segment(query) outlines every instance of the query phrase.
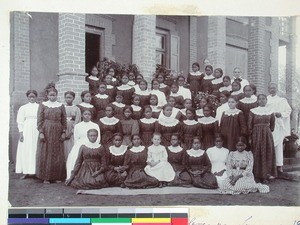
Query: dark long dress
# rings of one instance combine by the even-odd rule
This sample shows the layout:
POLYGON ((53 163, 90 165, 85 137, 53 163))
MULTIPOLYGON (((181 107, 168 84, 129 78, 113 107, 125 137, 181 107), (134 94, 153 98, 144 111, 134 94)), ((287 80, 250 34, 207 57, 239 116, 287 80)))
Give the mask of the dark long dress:
POLYGON ((231 92, 231 94, 232 96, 236 96, 239 101, 241 99, 244 98, 244 93, 240 91, 235 91, 231 92))
POLYGON ((115 146, 111 146, 106 149, 106 153, 107 163, 108 169, 105 174, 106 179, 109 184, 109 186, 119 186, 124 183, 124 181, 126 178, 126 176, 122 176, 121 173, 118 172, 113 169, 116 167, 123 166, 124 164, 125 155, 127 148, 127 147, 122 145, 120 147, 122 151, 118 154, 114 153, 112 148, 116 147, 115 146))
POLYGON ((152 117, 156 119, 158 119, 161 112, 161 108, 160 110, 157 106, 154 106, 150 105, 150 106, 152 109, 152 117))
POLYGON ((62 134, 67 128, 66 113, 64 105, 57 103, 57 107, 49 107, 44 104, 48 103, 40 103, 38 110, 37 123, 38 131, 44 134, 46 140, 43 142, 39 139, 38 141, 36 157, 36 177, 42 180, 52 181, 53 180, 64 180, 66 177, 66 170, 64 154, 64 147, 63 142, 59 140, 62 134))
POLYGON ((105 109, 107 105, 111 102, 111 100, 109 96, 105 94, 98 94, 94 96, 93 95, 91 104, 94 105, 94 106, 96 110, 96 121, 97 121, 101 118, 105 117, 105 109))
POLYGON ((131 136, 135 134, 139 134, 139 128, 138 121, 136 120, 131 119, 125 120, 125 119, 120 121, 121 123, 122 129, 120 130, 123 134, 123 145, 127 145, 127 146, 131 144, 131 136))
POLYGON ((90 79, 91 75, 89 75, 85 77, 85 81, 88 82, 89 86, 89 91, 93 97, 95 95, 99 92, 98 91, 100 81, 98 77, 97 80, 91 79, 91 77, 90 79))
POLYGON ((218 132, 219 128, 218 126, 218 122, 215 118, 211 117, 204 117, 198 120, 198 121, 200 125, 200 130, 202 146, 201 148, 205 150, 206 150, 209 148, 214 146, 215 140, 215 136, 218 132))
POLYGON ((117 92, 121 92, 121 93, 123 97, 123 103, 126 105, 131 105, 132 99, 132 95, 133 95, 135 90, 134 88, 129 86, 130 85, 122 85, 118 87, 117 88, 117 92))
POLYGON ((180 131, 181 137, 181 141, 183 145, 182 146, 186 149, 190 149, 192 146, 193 138, 196 137, 201 137, 200 129, 200 125, 197 121, 191 120, 186 120, 182 122, 181 123, 180 131))
POLYGON ((178 151, 177 149, 174 151, 172 146, 170 146, 165 149, 167 149, 168 157, 168 161, 172 166, 175 172, 175 177, 173 181, 169 182, 169 185, 172 186, 187 186, 191 185, 191 178, 184 165, 184 161, 183 163, 185 151, 182 147, 178 146, 177 148, 181 149, 181 151, 178 151))
POLYGON ((257 100, 256 96, 254 96, 250 98, 243 98, 240 100, 239 101, 236 107, 241 110, 244 114, 246 122, 248 121, 250 110, 258 106, 257 101, 257 100))
POLYGON ((104 173, 106 169, 106 164, 105 149, 101 146, 96 148, 92 148, 82 145, 79 152, 75 165, 70 177, 71 181, 70 186, 71 186, 77 189, 98 189, 108 187, 108 184, 105 179, 104 173), (92 174, 97 171, 99 171, 99 175, 93 178, 92 174))
POLYGON ((110 97, 111 101, 111 102, 115 100, 116 94, 116 90, 115 86, 111 85, 107 85, 106 94, 110 97))
POLYGON ((156 119, 152 118, 151 119, 147 119, 143 118, 144 119, 139 120, 139 130, 143 145, 145 145, 147 147, 151 145, 152 145, 152 136, 155 131, 156 127, 156 119))
POLYGON ((96 122, 96 116, 97 118, 96 109, 93 105, 86 103, 81 103, 76 106, 80 109, 81 112, 81 116, 83 116, 83 112, 87 110, 89 110, 91 112, 92 118, 91 120, 94 122, 96 122), (86 107, 85 104, 89 104, 87 105, 91 107, 86 107))
POLYGON ((268 112, 265 107, 257 107, 250 111, 248 123, 249 133, 251 136, 251 145, 254 158, 254 162, 253 171, 256 178, 267 179, 267 174, 271 175, 276 176, 275 151, 274 143, 272 133, 274 131, 275 123, 275 118, 274 114, 270 111, 268 112))
POLYGON ((132 119, 137 120, 141 119, 142 118, 142 114, 143 108, 139 106, 133 105, 132 104, 133 111, 132 115, 132 119))
POLYGON ((187 81, 190 85, 190 90, 193 97, 195 97, 197 94, 199 90, 200 92, 201 83, 204 76, 204 75, 200 73, 202 72, 197 71, 196 73, 192 73, 192 72, 188 74, 187 81))
POLYGON ((193 186, 201 188, 211 189, 215 189, 219 187, 218 186, 216 178, 210 171, 211 171, 211 163, 207 155, 204 150, 194 150, 190 149, 192 150, 187 150, 185 154, 184 155, 184 164, 187 170, 188 170, 191 177, 193 186), (198 176, 192 174, 191 171, 193 172, 198 171, 196 170, 200 170, 204 172, 200 175, 196 175, 198 176), (193 157, 191 153, 188 153, 191 151, 201 151, 201 154, 194 155, 193 157))
POLYGON ((231 151, 234 151, 236 148, 237 138, 241 136, 247 137, 247 126, 243 112, 239 110, 235 110, 234 113, 230 113, 230 111, 226 110, 228 111, 223 112, 221 119, 220 128, 220 132, 221 134, 224 138, 224 147, 225 147, 231 151))
POLYGON ((175 106, 173 106, 179 109, 185 108, 183 107, 184 103, 184 99, 183 96, 176 94, 178 93, 174 94, 172 92, 170 96, 174 97, 175 101, 175 106))
POLYGON ((140 105, 143 109, 144 106, 151 104, 149 103, 150 97, 150 93, 147 89, 147 91, 143 91, 139 90, 135 92, 135 95, 139 96, 140 100, 140 105))
POLYGON ((222 77, 220 78, 216 78, 213 80, 212 80, 211 84, 212 82, 212 94, 219 98, 220 94, 220 93, 219 89, 224 86, 223 83, 223 79, 222 77))
POLYGON ((201 82, 200 91, 203 92, 211 94, 213 90, 212 87, 212 80, 214 79, 213 75, 207 76, 208 75, 203 75, 203 78, 201 82))
POLYGON ((111 144, 113 135, 118 132, 121 132, 122 127, 120 122, 118 118, 112 117, 113 118, 103 117, 105 118, 101 118, 98 122, 100 128, 101 136, 101 144, 106 146, 110 146, 111 144))
POLYGON ((148 176, 145 172, 144 169, 146 165, 147 155, 147 148, 143 147, 145 148, 142 151, 138 152, 134 152, 130 149, 126 151, 125 157, 124 166, 126 166, 128 175, 127 176, 126 180, 124 182, 125 186, 129 188, 145 188, 149 187, 149 188, 158 186, 159 181, 156 178, 148 176))
POLYGON ((112 105, 114 109, 114 116, 120 120, 124 118, 123 110, 125 106, 125 104, 121 103, 113 102, 112 105))
POLYGON ((159 132, 162 136, 162 145, 167 146, 171 145, 170 144, 172 134, 177 133, 177 135, 180 131, 180 123, 178 119, 173 118, 172 122, 168 123, 168 121, 164 120, 167 118, 163 117, 161 118, 163 119, 159 119, 157 123, 156 131, 159 132))
POLYGON ((159 90, 163 92, 164 92, 165 96, 168 96, 170 93, 170 88, 171 90, 170 86, 169 86, 165 84, 160 84, 159 90))

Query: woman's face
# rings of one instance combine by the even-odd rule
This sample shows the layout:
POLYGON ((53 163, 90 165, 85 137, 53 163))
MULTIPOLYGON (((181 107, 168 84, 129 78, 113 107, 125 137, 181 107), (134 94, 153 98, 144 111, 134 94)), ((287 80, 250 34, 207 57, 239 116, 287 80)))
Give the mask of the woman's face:
POLYGON ((105 110, 105 113, 107 117, 112 117, 113 115, 113 110, 111 106, 107 106, 105 110))
POLYGON ((185 100, 184 106, 187 110, 188 109, 192 107, 192 101, 190 100, 185 100))
POLYGON ((105 78, 106 85, 107 84, 111 84, 112 82, 112 76, 111 75, 107 75, 105 78))
POLYGON ((174 135, 171 136, 171 142, 170 140, 171 145, 175 147, 176 145, 177 147, 179 143, 178 142, 178 137, 174 135))
POLYGON ((54 91, 50 91, 47 96, 49 100, 49 101, 54 102, 57 100, 57 93, 54 91))
POLYGON ((133 100, 133 104, 137 106, 140 104, 140 98, 137 96, 135 96, 133 100))
POLYGON ((204 107, 203 110, 203 114, 206 118, 207 117, 211 116, 211 109, 208 107, 204 107))
POLYGON ((137 75, 136 80, 137 83, 139 84, 143 78, 141 75, 137 75))
POLYGON ((66 94, 65 97, 65 101, 67 104, 68 105, 72 105, 74 99, 73 95, 69 94, 66 94))
POLYGON ((153 105, 153 106, 158 104, 158 100, 156 96, 151 96, 150 99, 150 104, 153 105))
POLYGON ((114 137, 114 141, 113 142, 116 147, 120 147, 122 143, 122 137, 117 135, 117 136, 114 137))
POLYGON ((227 96, 222 93, 220 95, 220 102, 223 104, 227 102, 228 100, 227 96))
POLYGON ((159 82, 159 83, 163 83, 164 81, 164 76, 160 74, 157 76, 157 78, 159 82))
POLYGON ((216 138, 215 141, 215 146, 218 148, 222 148, 223 144, 223 140, 220 138, 216 138))
POLYGON ((107 73, 113 77, 115 73, 114 69, 112 68, 108 70, 110 71, 107 73))
POLYGON ((117 95, 116 98, 116 102, 118 103, 122 103, 123 99, 123 96, 119 95, 117 95))
POLYGON ((90 93, 86 93, 83 98, 83 102, 88 103, 90 103, 92 98, 90 93))
POLYGON ((186 112, 186 117, 189 121, 190 120, 194 119, 194 115, 192 111, 188 110, 186 112))
POLYGON ((101 83, 98 90, 100 91, 98 92, 102 94, 105 93, 106 89, 106 85, 102 84, 101 83))
POLYGON ((98 135, 98 133, 94 131, 89 131, 87 137, 88 135, 88 138, 91 143, 95 143, 97 139, 98 135))
POLYGON ((144 112, 144 114, 145 118, 150 119, 152 116, 152 112, 151 108, 146 108, 144 112))
POLYGON ((196 65, 192 65, 192 71, 195 72, 199 71, 200 68, 196 65))
POLYGON ((86 110, 85 112, 84 110, 82 117, 83 117, 83 121, 85 122, 89 122, 90 121, 92 116, 90 111, 86 110))
POLYGON ((220 78, 222 75, 219 70, 215 70, 214 73, 214 77, 216 78, 220 78))
POLYGON ((123 76, 121 80, 122 80, 122 84, 126 84, 130 81, 129 80, 128 76, 123 76))
POLYGON ((132 113, 130 109, 126 109, 124 112, 125 119, 126 118, 128 119, 131 118, 132 113))
POLYGON ((170 117, 172 114, 172 107, 170 106, 166 106, 164 110, 163 111, 163 112, 166 117, 170 117))
POLYGON ((250 86, 246 86, 244 89, 244 93, 246 97, 251 97, 253 95, 253 91, 251 87, 250 86))
POLYGON ((179 88, 177 87, 179 86, 173 85, 171 87, 171 92, 173 93, 177 93, 179 88))
POLYGON ((192 145, 194 150, 199 150, 201 146, 201 143, 199 139, 197 138, 196 140, 196 137, 193 141, 193 144, 192 145))
POLYGON ((243 142, 241 142, 241 141, 237 143, 236 146, 237 151, 242 152, 245 150, 246 146, 243 142))
POLYGON ((209 67, 205 68, 205 73, 208 75, 210 75, 214 72, 210 69, 212 68, 207 68, 209 67))
POLYGON ((235 109, 236 107, 237 102, 234 100, 236 99, 230 98, 228 100, 228 105, 230 109, 235 109))
POLYGON ((141 140, 139 136, 135 135, 132 140, 133 146, 137 147, 141 145, 141 140))
POLYGON ((183 77, 179 77, 178 80, 178 84, 179 86, 183 86, 185 82, 185 79, 183 77))
POLYGON ((240 86, 235 82, 233 82, 232 85, 232 90, 235 91, 239 91, 240 90, 240 86))
POLYGON ((145 91, 147 88, 147 84, 146 83, 142 81, 143 82, 139 82, 139 88, 143 91, 145 91))
POLYGON ((35 94, 34 93, 30 93, 27 97, 28 101, 31 103, 35 103, 36 102, 36 98, 37 98, 35 94))
POLYGON ((154 90, 158 90, 159 88, 159 82, 157 81, 153 81, 152 86, 152 87, 154 90))
POLYGON ((92 77, 93 76, 97 76, 98 74, 98 69, 95 67, 94 66, 91 72, 92 77))
POLYGON ((168 100, 168 104, 169 104, 174 107, 176 102, 174 98, 170 97, 168 100))
POLYGON ((200 108, 202 108, 208 103, 206 99, 202 98, 200 101, 199 106, 200 104, 200 108))
POLYGON ((231 84, 230 80, 226 79, 223 80, 223 84, 226 88, 227 87, 231 84))
POLYGON ((262 107, 264 107, 267 103, 267 99, 264 95, 260 95, 258 98, 258 105, 262 107))

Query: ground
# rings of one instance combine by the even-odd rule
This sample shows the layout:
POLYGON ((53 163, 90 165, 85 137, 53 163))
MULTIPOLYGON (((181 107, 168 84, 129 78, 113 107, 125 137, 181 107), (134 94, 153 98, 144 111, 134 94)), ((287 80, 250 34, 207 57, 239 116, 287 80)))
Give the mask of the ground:
POLYGON ((250 205, 273 206, 300 206, 300 183, 295 181, 291 181, 279 179, 272 181, 269 186, 271 191, 267 194, 253 193, 246 195, 238 195, 234 196, 228 195, 200 194, 196 198, 194 194, 181 195, 160 195, 118 196, 112 200, 112 196, 80 195, 76 195, 76 190, 70 187, 66 187, 63 183, 57 184, 43 184, 40 180, 33 178, 22 180, 18 179, 22 176, 19 174, 15 174, 11 169, 10 173, 9 190, 9 202, 14 207, 38 207, 61 206, 127 206, 131 205, 140 206, 180 205, 186 205, 190 206, 195 205, 250 205))

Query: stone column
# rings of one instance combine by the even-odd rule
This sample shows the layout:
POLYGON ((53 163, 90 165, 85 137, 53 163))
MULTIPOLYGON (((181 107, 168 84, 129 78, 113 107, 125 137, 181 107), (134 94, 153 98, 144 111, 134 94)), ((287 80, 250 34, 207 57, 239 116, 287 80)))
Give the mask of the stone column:
POLYGON ((88 85, 85 81, 85 18, 85 14, 67 13, 60 13, 59 16, 59 75, 59 80, 56 85, 59 92, 59 100, 63 102, 63 96, 64 92, 70 90, 76 92, 76 97, 74 101, 74 104, 81 102, 80 95, 83 90, 88 90, 88 85))
POLYGON ((264 50, 265 46, 265 18, 263 17, 250 17, 249 20, 249 28, 248 61, 248 76, 249 82, 251 82, 256 85, 258 94, 259 93, 265 93, 265 86, 266 88, 265 79, 265 68, 264 70, 265 64, 265 54, 264 50))
POLYGON ((274 17, 272 18, 271 33, 271 38, 270 42, 271 50, 270 58, 271 64, 270 70, 271 82, 273 83, 277 83, 278 85, 278 58, 279 40, 279 21, 278 17, 274 17))
POLYGON ((133 40, 132 59, 133 63, 137 65, 141 73, 148 82, 150 82, 152 78, 153 73, 155 72, 156 64, 156 47, 155 43, 156 37, 156 16, 148 15, 134 15, 133 34, 133 40))
POLYGON ((216 68, 222 68, 224 72, 226 63, 225 61, 226 43, 226 17, 222 16, 209 16, 208 19, 208 53, 207 57, 210 61, 213 67, 216 68))
POLYGON ((189 30, 190 36, 190 48, 189 65, 189 70, 191 70, 193 62, 197 62, 197 17, 193 16, 190 16, 190 32, 189 30))

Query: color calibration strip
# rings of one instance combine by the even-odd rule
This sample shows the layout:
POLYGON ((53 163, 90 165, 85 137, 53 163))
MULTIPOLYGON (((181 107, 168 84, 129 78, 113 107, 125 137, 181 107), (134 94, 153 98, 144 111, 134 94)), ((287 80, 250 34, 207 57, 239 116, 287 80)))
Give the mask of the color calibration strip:
POLYGON ((8 221, 8 225, 44 225, 48 224, 55 225, 188 225, 188 208, 86 208, 82 209, 78 208, 57 208, 35 209, 23 209, 14 208, 9 210, 8 221))

